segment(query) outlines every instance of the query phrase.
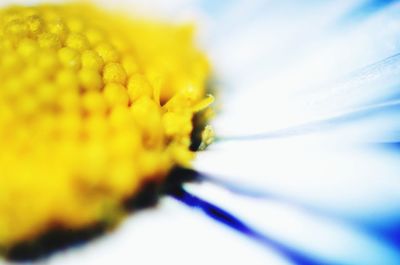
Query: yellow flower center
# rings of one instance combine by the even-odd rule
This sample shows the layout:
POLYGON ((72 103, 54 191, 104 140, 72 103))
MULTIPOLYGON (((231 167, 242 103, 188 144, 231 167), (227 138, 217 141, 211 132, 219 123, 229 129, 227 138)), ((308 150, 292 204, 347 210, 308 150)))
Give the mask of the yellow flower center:
POLYGON ((61 5, 42 5, 31 7, 11 7, 0 10, 0 229, 0 246, 4 247, 35 238, 53 227, 79 229, 107 220, 123 212, 121 203, 137 193, 146 182, 153 181, 161 183, 175 165, 189 165, 193 155, 189 150, 193 114, 208 106, 212 99, 205 95, 205 82, 209 75, 209 67, 205 56, 194 47, 191 26, 176 26, 130 19, 101 10, 89 5, 65 4, 61 5))

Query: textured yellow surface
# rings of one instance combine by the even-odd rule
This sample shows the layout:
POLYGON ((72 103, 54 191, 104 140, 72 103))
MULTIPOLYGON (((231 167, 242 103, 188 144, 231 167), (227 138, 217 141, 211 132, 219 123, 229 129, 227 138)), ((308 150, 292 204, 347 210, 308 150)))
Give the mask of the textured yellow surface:
POLYGON ((86 227, 101 221, 116 222, 115 218, 123 214, 121 202, 136 193, 146 181, 163 181, 171 168, 176 165, 189 165, 193 155, 189 150, 193 114, 206 107, 212 100, 205 95, 205 83, 210 71, 206 58, 194 47, 191 26, 177 26, 129 19, 123 16, 108 13, 89 5, 70 4, 65 5, 43 5, 31 7, 11 7, 0 10, 0 246, 6 247, 25 240, 33 239, 53 227, 76 229, 86 227))

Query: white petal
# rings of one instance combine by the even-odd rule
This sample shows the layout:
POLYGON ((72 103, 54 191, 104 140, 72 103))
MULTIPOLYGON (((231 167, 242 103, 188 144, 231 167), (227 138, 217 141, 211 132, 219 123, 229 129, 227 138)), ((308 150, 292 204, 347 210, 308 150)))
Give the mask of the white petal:
POLYGON ((337 142, 325 142, 314 136, 260 141, 238 141, 217 143, 206 152, 199 155, 195 167, 201 172, 207 173, 214 177, 234 183, 238 186, 249 187, 281 198, 334 212, 340 213, 359 218, 382 220, 390 216, 397 216, 400 208, 395 202, 400 201, 400 183, 398 178, 400 170, 399 154, 388 153, 385 151, 357 146, 350 146, 346 143, 341 145, 337 142))
POLYGON ((226 96, 222 106, 223 110, 215 122, 215 126, 222 135, 257 133, 301 123, 328 116, 338 112, 395 94, 399 92, 398 83, 399 63, 386 65, 386 70, 375 69, 376 78, 367 72, 360 76, 353 74, 355 80, 349 81, 347 75, 355 70, 382 60, 400 51, 399 43, 400 33, 398 5, 393 5, 374 15, 369 16, 364 20, 353 22, 340 23, 342 17, 353 9, 357 1, 339 5, 335 8, 326 4, 305 7, 293 16, 291 11, 296 10, 297 5, 293 5, 287 9, 280 10, 281 4, 264 7, 265 12, 277 13, 277 17, 264 15, 260 10, 232 33, 222 34, 216 39, 222 44, 210 47, 219 65, 222 87, 226 96), (317 14, 324 14, 323 18, 317 14), (393 81, 397 86, 393 87, 393 81))
POLYGON ((215 186, 207 184, 186 186, 190 191, 195 194, 222 207, 252 226, 256 228, 259 232, 271 239, 281 243, 308 256, 325 264, 374 265, 378 264, 393 265, 397 264, 400 259, 400 252, 393 246, 361 230, 356 226, 334 219, 306 213, 300 209, 272 200, 267 201, 263 200, 244 198, 229 193, 215 186))
POLYGON ((157 208, 138 212, 126 220, 122 226, 112 233, 78 249, 72 249, 54 256, 49 259, 46 264, 72 265, 95 264, 101 265, 118 264, 133 264, 137 262, 141 264, 175 264, 179 265, 190 264, 245 264, 250 261, 254 264, 263 264, 290 265, 290 263, 271 249, 263 248, 250 240, 225 227, 210 220, 200 213, 192 210, 172 199, 165 198, 157 208))

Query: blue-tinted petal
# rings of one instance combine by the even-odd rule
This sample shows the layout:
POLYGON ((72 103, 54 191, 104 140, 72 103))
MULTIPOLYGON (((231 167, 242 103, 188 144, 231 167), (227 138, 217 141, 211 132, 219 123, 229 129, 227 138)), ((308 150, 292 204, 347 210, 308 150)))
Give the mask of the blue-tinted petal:
MULTIPOLYGON (((386 240, 382 236, 371 233, 367 230, 363 230, 361 226, 334 218, 322 216, 278 201, 249 198, 244 198, 225 191, 215 186, 204 184, 186 186, 191 192, 228 210, 232 215, 241 220, 268 240, 259 242, 268 246, 274 246, 277 252, 284 252, 296 253, 297 260, 303 260, 304 264, 323 264, 357 264, 362 265, 373 264, 397 264, 400 259, 400 252, 394 243, 386 240)), ((254 232, 245 226, 246 231, 251 237, 254 232)))

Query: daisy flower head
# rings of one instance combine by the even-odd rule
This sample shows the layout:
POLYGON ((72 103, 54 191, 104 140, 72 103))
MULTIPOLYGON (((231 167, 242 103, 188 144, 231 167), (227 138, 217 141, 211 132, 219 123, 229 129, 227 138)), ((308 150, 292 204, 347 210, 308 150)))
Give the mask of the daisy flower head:
POLYGON ((0 165, 2 169, 0 243, 5 253, 11 253, 27 241, 34 245, 37 238, 52 230, 78 230, 100 226, 114 225, 124 213, 125 205, 150 183, 162 183, 173 167, 190 165, 194 153, 190 150, 193 125, 198 126, 198 122, 192 122, 194 116, 210 104, 213 98, 205 96, 205 83, 209 73, 208 63, 204 55, 197 50, 192 43, 190 26, 176 26, 153 22, 135 21, 102 10, 88 4, 72 3, 68 4, 42 4, 30 6, 12 6, 1 9, 1 73, 3 85, 1 97, 3 108, 1 113, 2 153, 0 165))
POLYGON ((213 1, 201 0, 179 1, 99 1, 88 4, 42 4, 37 1, 10 1, 24 6, 1 9, 13 15, 1 15, 0 64, 11 63, 0 69, 3 87, 1 119, 4 151, 1 155, 3 173, 0 200, 0 242, 5 253, 12 257, 33 257, 44 248, 59 245, 61 239, 89 233, 87 228, 101 229, 120 223, 112 232, 82 246, 52 255, 45 261, 50 264, 129 264, 133 262, 187 264, 229 263, 236 264, 398 264, 400 260, 398 216, 400 196, 398 141, 398 95, 400 64, 400 7, 397 1, 358 0, 329 2, 319 1, 213 1), (126 201, 137 207, 137 201, 150 202, 144 187, 150 183, 155 195, 165 194, 155 207, 126 216, 126 201), (208 109, 213 97, 207 95, 210 82, 218 97, 216 119, 208 109), (193 27, 170 24, 194 19, 199 30, 194 41, 193 27), (52 228, 63 228, 61 237, 45 235, 52 228), (154 17, 164 22, 149 22, 144 18, 154 17), (195 156, 193 150, 202 149, 213 143, 195 156))

